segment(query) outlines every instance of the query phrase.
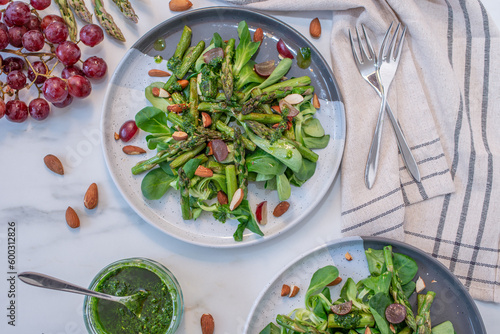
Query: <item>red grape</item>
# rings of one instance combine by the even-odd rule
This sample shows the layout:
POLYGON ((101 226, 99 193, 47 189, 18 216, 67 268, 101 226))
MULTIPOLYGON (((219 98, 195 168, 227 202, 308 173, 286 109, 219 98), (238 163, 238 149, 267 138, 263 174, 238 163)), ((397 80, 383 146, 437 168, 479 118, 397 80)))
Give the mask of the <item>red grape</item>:
POLYGON ((11 0, 0 0, 0 5, 5 5, 11 0))
POLYGON ((7 102, 6 107, 6 111, 5 113, 8 120, 14 122, 20 123, 25 121, 28 117, 28 108, 25 102, 15 99, 17 100, 11 100, 7 102))
POLYGON ((45 30, 52 22, 56 22, 57 21, 63 23, 65 23, 64 19, 57 15, 49 14, 51 15, 47 15, 42 19, 41 24, 42 31, 46 32, 45 31, 45 30))
POLYGON ((90 95, 92 89, 90 81, 86 78, 82 76, 78 75, 72 75, 68 80, 67 85, 68 83, 69 94, 75 97, 80 98, 84 98, 90 95))
POLYGON ((102 42, 104 38, 104 34, 102 28, 95 24, 86 24, 80 31, 80 39, 84 44, 88 46, 93 47, 102 42))
POLYGON ((57 103, 61 102, 65 100, 68 94, 68 88, 66 83, 63 79, 56 77, 51 77, 46 80, 43 85, 42 91, 46 100, 52 103, 57 103))
POLYGON ((25 63, 23 59, 18 57, 8 57, 4 59, 3 64, 3 70, 5 73, 9 73, 14 70, 20 70, 24 69, 25 65, 25 63))
POLYGON ((280 55, 285 58, 295 59, 293 55, 286 45, 282 39, 279 39, 278 43, 277 44, 277 50, 280 55))
POLYGON ((8 33, 8 28, 6 24, 2 22, 0 22, 0 29, 6 31, 4 32, 8 33))
POLYGON ((12 1, 7 7, 5 11, 5 17, 12 23, 17 26, 21 26, 26 24, 29 20, 31 14, 29 6, 25 3, 21 1, 12 1))
POLYGON ((0 29, 0 49, 5 49, 9 44, 9 37, 8 32, 6 32, 2 29, 0 29))
POLYGON ((61 73, 61 78, 66 79, 74 75, 78 75, 85 76, 84 72, 78 67, 75 65, 71 65, 73 66, 68 66, 63 69, 61 73))
MULTIPOLYGON (((45 76, 39 75, 38 78, 31 68, 30 66, 28 69, 28 79, 33 82, 33 80, 35 80, 35 84, 41 84, 45 82, 47 78, 45 76)), ((37 73, 42 74, 47 74, 48 70, 47 66, 41 61, 36 61, 32 63, 32 66, 37 73)))
POLYGON ((9 17, 4 16, 4 23, 5 23, 7 27, 11 27, 15 25, 7 18, 9 17))
POLYGON ((105 61, 101 58, 94 56, 93 56, 84 61, 82 69, 86 76, 90 78, 102 78, 106 73, 107 69, 107 65, 105 61))
POLYGON ((58 44, 63 42, 66 41, 69 35, 69 31, 67 25, 62 22, 56 21, 49 24, 44 31, 46 37, 49 42, 58 44))
POLYGON ((47 8, 48 8, 51 3, 51 0, 30 0, 30 2, 31 6, 37 10, 43 10, 47 8))
POLYGON ((6 110, 6 106, 4 100, 2 99, 0 99, 0 118, 2 118, 5 114, 6 110))
POLYGON ((9 34, 10 44, 15 47, 19 48, 23 46, 22 42, 22 38, 24 34, 28 31, 26 27, 24 26, 15 26, 9 29, 9 34))
POLYGON ((71 104, 73 100, 73 96, 69 94, 68 94, 65 100, 61 102, 57 103, 52 103, 55 107, 59 108, 63 108, 66 107, 71 104))
POLYGON ((73 65, 79 61, 81 54, 80 48, 73 42, 69 41, 65 41, 57 46, 55 53, 57 57, 64 65, 68 66, 73 65))
POLYGON ((25 25, 28 30, 41 30, 41 21, 36 15, 32 14, 31 16, 30 14, 30 19, 26 25, 25 25))
POLYGON ((44 38, 43 34, 38 30, 31 30, 29 31, 23 35, 22 39, 22 43, 24 47, 27 51, 31 51, 33 52, 40 51, 44 46, 45 45, 44 38))
POLYGON ((129 120, 124 123, 121 127, 119 131, 119 135, 122 140, 122 141, 127 142, 133 138, 136 134, 138 132, 138 128, 134 120, 129 120))
POLYGON ((26 77, 24 73, 19 70, 15 70, 10 72, 7 76, 7 80, 6 81, 9 86, 13 89, 19 90, 25 87, 26 83, 26 77))
POLYGON ((29 103, 29 108, 28 106, 30 116, 36 120, 43 120, 47 118, 50 112, 50 106, 48 102, 42 98, 36 98, 29 103))

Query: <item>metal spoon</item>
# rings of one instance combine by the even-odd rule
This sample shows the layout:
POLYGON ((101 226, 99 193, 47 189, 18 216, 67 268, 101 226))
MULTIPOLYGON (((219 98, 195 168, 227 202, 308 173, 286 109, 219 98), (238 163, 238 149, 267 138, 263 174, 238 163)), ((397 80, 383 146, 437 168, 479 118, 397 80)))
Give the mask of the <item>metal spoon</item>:
POLYGON ((44 274, 33 272, 23 272, 18 274, 19 279, 24 282, 31 285, 44 288, 58 290, 80 294, 86 295, 119 303, 123 305, 140 319, 143 305, 146 298, 149 294, 149 292, 141 289, 138 293, 128 296, 122 296, 124 297, 110 295, 90 290, 56 278, 44 274))

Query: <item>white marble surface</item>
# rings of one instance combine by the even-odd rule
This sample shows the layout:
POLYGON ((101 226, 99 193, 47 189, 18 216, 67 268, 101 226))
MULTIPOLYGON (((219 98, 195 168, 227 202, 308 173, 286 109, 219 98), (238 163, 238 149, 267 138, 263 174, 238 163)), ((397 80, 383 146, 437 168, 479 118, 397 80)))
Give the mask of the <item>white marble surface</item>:
MULTIPOLYGON (((77 334, 86 332, 82 316, 82 296, 34 288, 18 282, 16 288, 16 327, 7 325, 8 290, 7 279, 7 222, 16 221, 17 258, 15 271, 39 271, 86 286, 101 268, 118 259, 140 256, 156 260, 166 265, 175 273, 183 288, 185 304, 185 315, 178 333, 200 333, 199 320, 202 313, 210 313, 215 317, 217 334, 241 333, 247 315, 257 295, 278 271, 302 253, 327 241, 340 237, 340 191, 338 175, 332 187, 311 217, 298 226, 280 237, 258 245, 235 249, 212 249, 186 244, 160 232, 145 222, 130 209, 112 182, 106 168, 100 145, 99 130, 101 107, 106 88, 106 80, 94 84, 91 97, 74 103, 67 110, 54 110, 50 118, 43 122, 29 121, 22 124, 14 124, 4 119, 0 119, 0 273, 0 333, 12 333, 77 334), (97 209, 90 211, 83 207, 83 194, 92 182, 98 183, 100 200, 97 209), (59 156, 65 165, 65 176, 59 176, 48 171, 43 164, 43 157, 49 153, 59 156), (81 219, 81 228, 73 230, 66 225, 64 215, 67 206, 75 207, 81 219)), ((122 20, 115 8, 108 6, 125 32, 127 43, 122 44, 109 40, 92 50, 86 49, 84 54, 101 56, 108 62, 109 70, 108 78, 128 48, 142 35, 155 25, 172 16, 165 0, 145 0, 133 2, 140 19, 138 26, 122 20)), ((322 21, 324 35, 313 42, 329 61, 328 32, 331 26, 330 12, 309 12, 305 13, 273 13, 308 37, 308 26, 311 19, 318 16, 322 21)), ((500 322, 500 304, 477 302, 489 333, 497 333, 500 322)), ((500 24, 500 4, 495 0, 485 0, 484 3, 496 22, 500 24)), ((217 1, 194 1, 196 8, 223 4, 217 1)))

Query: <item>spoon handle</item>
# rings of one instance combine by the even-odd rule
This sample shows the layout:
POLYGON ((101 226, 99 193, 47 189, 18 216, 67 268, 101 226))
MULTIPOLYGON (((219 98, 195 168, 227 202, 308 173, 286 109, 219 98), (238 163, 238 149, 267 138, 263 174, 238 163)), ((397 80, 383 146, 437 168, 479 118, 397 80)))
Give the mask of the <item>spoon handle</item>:
POLYGON ((44 274, 33 272, 23 272, 18 274, 19 279, 24 282, 31 285, 43 288, 64 291, 73 293, 86 295, 94 297, 113 301, 117 301, 117 297, 105 294, 90 290, 68 282, 44 274))

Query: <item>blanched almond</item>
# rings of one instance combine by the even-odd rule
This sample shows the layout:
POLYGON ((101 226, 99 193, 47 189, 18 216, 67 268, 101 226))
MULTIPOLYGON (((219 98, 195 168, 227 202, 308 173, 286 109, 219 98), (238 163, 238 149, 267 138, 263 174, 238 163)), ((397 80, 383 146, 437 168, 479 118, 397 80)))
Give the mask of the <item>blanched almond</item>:
POLYGON ((289 285, 285 284, 283 284, 282 287, 281 291, 281 295, 282 297, 287 296, 290 294, 291 289, 289 285))
POLYGON ((172 138, 177 141, 183 141, 187 139, 188 138, 188 134, 182 131, 176 131, 172 134, 172 138))
POLYGON ((231 201, 229 209, 232 211, 238 207, 241 203, 243 199, 244 195, 244 193, 242 189, 240 188, 238 188, 233 195, 233 197, 231 201))
POLYGON ((198 166, 195 172, 195 175, 201 177, 211 177, 213 176, 213 172, 211 169, 200 165, 201 166, 198 166))
POLYGON ((426 286, 425 283, 421 277, 419 275, 419 277, 416 282, 416 292, 419 293, 424 290, 426 286))
POLYGON ((131 145, 127 145, 122 148, 122 150, 125 154, 130 155, 134 155, 143 154, 147 152, 143 149, 137 146, 131 145))

